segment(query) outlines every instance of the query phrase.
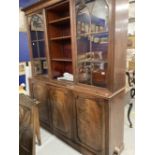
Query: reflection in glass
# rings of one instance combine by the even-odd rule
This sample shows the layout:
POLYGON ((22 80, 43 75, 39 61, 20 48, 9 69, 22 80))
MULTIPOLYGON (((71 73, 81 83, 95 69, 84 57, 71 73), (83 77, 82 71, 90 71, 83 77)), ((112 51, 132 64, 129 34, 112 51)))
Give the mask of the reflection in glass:
POLYGON ((92 70, 92 84, 96 86, 106 87, 106 77, 107 67, 107 63, 103 61, 99 63, 94 63, 94 66, 92 70))
POLYGON ((82 36, 80 37, 78 37, 77 40, 78 54, 81 54, 86 53, 91 51, 90 46, 90 40, 89 36, 84 36, 86 37, 82 36))
POLYGON ((80 63, 78 67, 79 73, 78 71, 79 78, 79 82, 87 84, 91 84, 91 74, 90 76, 91 72, 91 66, 90 62, 86 62, 84 63, 80 63))
POLYGON ((76 0, 76 16, 77 24, 76 22, 77 30, 77 53, 78 61, 77 59, 78 71, 78 79, 80 83, 83 83, 97 86, 106 87, 106 78, 108 62, 107 63, 108 47, 108 6, 105 0, 76 0))
POLYGON ((34 71, 35 74, 39 75, 43 74, 47 74, 47 61, 45 60, 35 60, 37 61, 33 61, 34 71))

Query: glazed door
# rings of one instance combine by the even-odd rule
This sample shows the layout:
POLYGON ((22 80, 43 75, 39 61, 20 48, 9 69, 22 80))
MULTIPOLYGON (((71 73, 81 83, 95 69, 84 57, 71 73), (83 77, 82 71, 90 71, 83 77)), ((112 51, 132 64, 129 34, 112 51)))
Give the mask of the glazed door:
POLYGON ((72 102, 72 97, 69 91, 65 89, 60 88, 56 88, 54 87, 50 89, 50 99, 53 104, 53 113, 52 111, 53 117, 53 127, 54 131, 55 131, 63 135, 69 137, 67 138, 71 138, 72 132, 71 130, 72 126, 72 105, 71 100, 72 102))
POLYGON ((40 12, 37 12, 28 16, 28 24, 29 34, 30 48, 31 52, 30 54, 32 66, 32 70, 33 76, 43 76, 47 77, 48 71, 47 58, 45 42, 45 31, 44 20, 44 16, 43 11, 38 11, 40 12))
POLYGON ((46 85, 44 84, 38 83, 34 83, 33 86, 33 97, 39 101, 40 102, 39 105, 39 115, 41 123, 42 124, 49 128, 50 128, 50 116, 49 118, 50 110, 50 106, 48 96, 48 89, 46 85))
POLYGON ((76 32, 77 54, 77 71, 78 83, 82 83, 84 84, 91 85, 99 87, 107 87, 107 82, 108 60, 109 38, 109 7, 107 1, 108 0, 75 0, 76 16, 76 32))
POLYGON ((103 107, 97 99, 95 99, 85 96, 83 94, 78 96, 75 103, 76 115, 76 125, 77 131, 76 140, 77 142, 94 151, 100 152, 104 145, 103 146, 104 142, 103 137, 105 131, 103 121, 104 116, 103 107))

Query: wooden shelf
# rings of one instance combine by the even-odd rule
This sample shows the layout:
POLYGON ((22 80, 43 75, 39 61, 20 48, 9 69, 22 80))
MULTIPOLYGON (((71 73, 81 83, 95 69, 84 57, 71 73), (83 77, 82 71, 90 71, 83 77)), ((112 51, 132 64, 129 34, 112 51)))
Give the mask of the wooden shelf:
POLYGON ((64 36, 60 37, 50 38, 51 42, 52 41, 60 40, 71 39, 71 36, 64 36))
POLYGON ((68 16, 63 18, 62 18, 50 21, 49 20, 49 24, 61 24, 66 22, 70 20, 70 16, 68 16))
POLYGON ((50 52, 49 54, 50 58, 50 62, 52 75, 52 79, 56 79, 54 78, 57 77, 62 76, 64 72, 67 72, 72 73, 73 71, 72 62, 72 58, 71 37, 71 32, 70 17, 71 19, 70 12, 70 7, 69 0, 67 0, 54 5, 51 7, 46 9, 47 14, 47 18, 48 30, 49 34, 48 37, 50 42, 50 52))
POLYGON ((68 62, 72 62, 72 59, 64 58, 54 58, 50 60, 55 61, 68 62))

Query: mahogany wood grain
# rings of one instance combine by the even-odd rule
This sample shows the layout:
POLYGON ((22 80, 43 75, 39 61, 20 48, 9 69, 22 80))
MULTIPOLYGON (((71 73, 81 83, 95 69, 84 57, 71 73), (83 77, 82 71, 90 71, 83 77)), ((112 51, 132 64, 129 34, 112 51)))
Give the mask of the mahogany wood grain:
POLYGON ((101 149, 106 147, 104 146, 102 147, 104 140, 101 135, 104 134, 105 130, 105 124, 103 128, 102 126, 102 123, 104 123, 104 120, 102 120, 102 115, 104 115, 103 111, 102 107, 103 108, 101 104, 98 103, 100 102, 96 100, 98 99, 89 99, 87 96, 85 97, 81 95, 78 95, 76 101, 76 113, 77 137, 77 141, 89 149, 94 150, 99 152, 103 150, 101 149))
POLYGON ((49 128, 49 130, 51 126, 50 119, 50 104, 48 98, 48 89, 46 85, 42 83, 34 83, 33 86, 33 98, 39 101, 40 102, 39 107, 39 112, 41 124, 43 124, 49 128))
POLYGON ((113 80, 114 78, 113 91, 115 91, 125 86, 125 80, 126 62, 126 55, 127 43, 127 39, 128 21, 128 1, 126 0, 116 0, 115 3, 115 26, 114 31, 115 29, 114 36, 115 34, 114 47, 114 59, 113 63, 114 75, 113 80), (122 8, 119 7, 123 6, 122 7, 122 8))
MULTIPOLYGON (((51 108, 49 111, 50 115, 49 114, 49 119, 51 123, 51 133, 53 133, 67 143, 81 152, 85 154, 96 155, 111 155, 111 153, 115 151, 116 148, 121 151, 123 148, 123 139, 124 105, 123 99, 124 93, 124 89, 121 90, 114 94, 109 94, 109 96, 103 96, 99 94, 94 91, 91 92, 86 89, 82 89, 81 87, 75 87, 72 85, 61 85, 54 83, 48 82, 44 82, 44 89, 48 91, 46 98, 50 100, 51 108), (73 143, 76 142, 76 144, 73 143)), ((43 83, 41 80, 31 79, 31 84, 34 83, 38 84, 43 83)))
POLYGON ((64 136, 71 138, 72 136, 72 104, 72 98, 70 94, 70 92, 65 89, 59 88, 51 87, 50 92, 50 96, 49 94, 50 99, 53 104, 53 114, 52 112, 53 118, 53 129, 55 130, 64 136))

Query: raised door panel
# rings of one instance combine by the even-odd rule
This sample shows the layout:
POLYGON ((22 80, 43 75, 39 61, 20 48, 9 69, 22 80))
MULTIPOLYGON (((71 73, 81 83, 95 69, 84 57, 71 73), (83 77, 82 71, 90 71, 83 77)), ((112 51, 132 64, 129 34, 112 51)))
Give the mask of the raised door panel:
POLYGON ((50 110, 48 98, 48 89, 46 85, 38 83, 35 83, 33 86, 33 97, 39 101, 40 102, 39 105, 39 115, 41 123, 43 123, 47 126, 50 127, 50 110))
POLYGON ((72 133, 71 134, 72 123, 71 118, 72 120, 72 111, 71 96, 70 92, 64 89, 56 88, 52 88, 50 91, 50 98, 53 103, 53 126, 54 130, 55 130, 61 134, 70 138, 72 133))
POLYGON ((98 102, 98 101, 94 99, 90 99, 81 97, 78 97, 76 101, 76 105, 77 129, 77 138, 78 142, 79 142, 88 148, 92 149, 96 151, 101 151, 102 147, 102 139, 104 131, 104 130, 102 127, 102 107, 98 102))

